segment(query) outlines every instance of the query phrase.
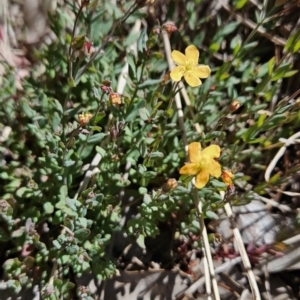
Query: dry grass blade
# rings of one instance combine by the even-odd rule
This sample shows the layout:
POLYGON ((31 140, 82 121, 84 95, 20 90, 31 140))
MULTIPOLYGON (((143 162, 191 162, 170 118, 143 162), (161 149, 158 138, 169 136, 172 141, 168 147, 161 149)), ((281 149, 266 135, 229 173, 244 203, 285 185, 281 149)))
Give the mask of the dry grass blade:
MULTIPOLYGON (((239 229, 237 228, 233 219, 233 213, 229 203, 226 203, 224 207, 226 213, 228 217, 229 218, 233 228, 233 233, 238 246, 238 249, 243 262, 244 267, 247 273, 253 296, 255 300, 260 300, 261 298, 260 294, 255 277, 255 276, 251 267, 251 264, 240 233, 239 229)), ((220 192, 222 198, 224 198, 225 194, 224 192, 220 192)))
POLYGON ((272 172, 280 158, 283 156, 288 146, 289 146, 295 143, 297 138, 299 138, 300 136, 300 132, 298 132, 296 133, 287 139, 282 139, 281 141, 285 143, 280 149, 270 163, 267 168, 265 172, 265 180, 268 182, 270 178, 272 172))

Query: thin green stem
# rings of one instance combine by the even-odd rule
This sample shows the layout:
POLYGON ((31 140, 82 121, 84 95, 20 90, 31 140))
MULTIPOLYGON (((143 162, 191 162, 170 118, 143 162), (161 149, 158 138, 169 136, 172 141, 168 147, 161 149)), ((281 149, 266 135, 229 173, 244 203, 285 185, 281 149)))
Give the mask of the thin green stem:
POLYGON ((134 100, 137 94, 138 89, 143 77, 143 73, 145 65, 145 59, 143 59, 141 68, 141 72, 140 77, 137 84, 136 85, 133 95, 131 98, 128 108, 128 111, 129 113, 131 109, 134 102, 134 100))

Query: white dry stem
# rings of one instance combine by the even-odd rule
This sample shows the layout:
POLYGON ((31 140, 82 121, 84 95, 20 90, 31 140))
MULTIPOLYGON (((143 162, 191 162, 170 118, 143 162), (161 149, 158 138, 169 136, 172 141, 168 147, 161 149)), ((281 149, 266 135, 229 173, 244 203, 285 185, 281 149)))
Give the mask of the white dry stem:
MULTIPOLYGON (((233 219, 233 213, 231 207, 229 203, 226 203, 224 207, 226 213, 230 221, 233 228, 233 232, 238 248, 244 267, 247 273, 248 278, 251 289, 255 300, 259 300, 261 299, 255 276, 251 267, 251 264, 241 236, 241 234, 235 223, 233 219)), ((226 192, 221 191, 220 194, 222 198, 223 200, 226 192)))
POLYGON ((296 140, 296 139, 300 137, 300 132, 298 132, 296 133, 287 139, 280 138, 280 142, 283 142, 284 144, 279 150, 273 159, 270 163, 265 172, 265 180, 268 182, 270 178, 271 173, 275 167, 280 158, 283 156, 288 146, 289 146, 296 143, 294 142, 300 142, 296 140))
POLYGON ((257 194, 258 199, 264 202, 268 205, 275 207, 279 209, 284 213, 291 212, 292 210, 289 206, 282 204, 279 203, 272 199, 269 199, 261 196, 257 194))
MULTIPOLYGON (((209 242, 208 238, 208 234, 206 228, 202 212, 202 202, 199 198, 198 194, 198 190, 194 187, 194 199, 196 207, 198 210, 200 226, 202 239, 204 246, 204 258, 206 258, 210 275, 211 283, 213 288, 214 294, 216 300, 220 300, 220 298, 218 286, 216 279, 216 275, 213 263, 211 251, 209 242)), ((205 274, 206 289, 208 296, 210 296, 210 286, 208 290, 207 274, 205 274)))
POLYGON ((211 284, 209 268, 208 264, 208 260, 206 254, 205 249, 206 248, 202 247, 203 259, 204 271, 205 285, 207 296, 207 300, 211 300, 212 299, 211 294, 211 284))
MULTIPOLYGON (((237 257, 233 259, 229 259, 223 264, 222 265, 215 268, 215 274, 220 274, 218 273, 224 272, 228 274, 233 267, 241 262, 241 257, 237 257)), ((198 280, 193 283, 185 292, 185 295, 191 295, 195 293, 204 283, 204 278, 202 275, 198 280)))

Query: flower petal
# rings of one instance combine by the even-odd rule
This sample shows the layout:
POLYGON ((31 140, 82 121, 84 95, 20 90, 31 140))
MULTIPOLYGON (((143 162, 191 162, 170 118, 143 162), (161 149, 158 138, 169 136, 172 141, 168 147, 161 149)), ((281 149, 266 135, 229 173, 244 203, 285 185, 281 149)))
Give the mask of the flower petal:
POLYGON ((185 72, 184 77, 185 81, 192 87, 196 87, 201 85, 202 83, 200 79, 196 76, 194 75, 192 71, 187 71, 189 72, 185 72))
POLYGON ((194 66, 193 70, 192 70, 195 75, 200 78, 206 78, 211 74, 211 70, 209 66, 205 65, 199 65, 195 67, 194 66))
POLYGON ((180 169, 179 173, 183 175, 196 175, 199 171, 199 164, 193 163, 189 163, 185 165, 180 169))
POLYGON ((220 156, 221 150, 219 146, 217 145, 211 145, 206 148, 202 150, 202 156, 205 156, 211 158, 219 158, 220 156))
POLYGON ((199 52, 197 48, 193 45, 189 45, 191 46, 188 46, 185 50, 186 59, 191 60, 194 62, 194 66, 198 65, 199 57, 199 52))
POLYGON ((185 69, 185 68, 181 66, 178 66, 176 67, 171 71, 170 76, 172 80, 176 82, 180 81, 184 73, 185 69))
POLYGON ((220 164, 213 159, 211 159, 207 165, 206 170, 208 171, 210 175, 215 177, 217 178, 221 176, 221 168, 220 164))
POLYGON ((209 179, 209 172, 208 172, 205 170, 197 174, 195 181, 195 184, 196 188, 200 189, 204 187, 207 183, 209 179))
POLYGON ((198 142, 193 142, 189 144, 188 149, 188 153, 189 159, 191 163, 199 163, 201 160, 201 144, 198 142))
POLYGON ((186 61, 186 56, 182 53, 176 50, 174 50, 173 52, 172 50, 171 56, 174 62, 179 65, 185 65, 186 61))

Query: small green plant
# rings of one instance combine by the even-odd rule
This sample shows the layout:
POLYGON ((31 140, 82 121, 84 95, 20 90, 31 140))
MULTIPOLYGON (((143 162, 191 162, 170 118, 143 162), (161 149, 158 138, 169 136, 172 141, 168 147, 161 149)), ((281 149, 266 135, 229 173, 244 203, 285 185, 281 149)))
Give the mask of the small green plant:
MULTIPOLYGON (((293 65, 300 47, 299 30, 291 33, 279 58, 271 55, 272 43, 262 43, 259 36, 261 26, 274 27, 280 11, 264 7, 264 12, 257 16, 257 26, 247 34, 238 29, 240 23, 218 16, 212 21, 207 17, 196 19, 204 1, 190 0, 181 15, 189 22, 178 24, 166 22, 162 25, 149 21, 149 27, 130 33, 130 28, 144 18, 149 17, 147 5, 156 10, 155 1, 126 1, 115 6, 108 1, 82 1, 76 4, 64 3, 75 15, 71 33, 67 28, 71 18, 62 5, 51 18, 51 27, 57 38, 50 46, 43 45, 34 55, 38 63, 45 66, 44 74, 38 74, 33 67, 30 77, 23 81, 23 91, 16 90, 13 70, 8 68, 0 91, 1 171, 0 230, 1 254, 6 285, 16 294, 37 284, 41 287, 42 299, 94 299, 87 287, 77 286, 75 278, 91 272, 98 279, 107 279, 118 273, 117 257, 113 255, 114 237, 117 232, 127 235, 141 247, 146 248, 145 239, 160 235, 160 224, 172 221, 174 239, 181 237, 191 242, 191 232, 195 237, 191 243, 193 248, 202 249, 204 241, 204 219, 218 219, 218 210, 230 202, 236 206, 250 202, 253 192, 263 195, 277 189, 299 170, 296 164, 287 173, 277 172, 267 181, 260 174, 264 173, 276 151, 283 143, 279 138, 288 138, 299 130, 299 89, 284 88, 290 78, 298 75, 293 65), (124 223, 122 219, 129 208, 134 208, 131 217, 124 223), (234 193, 234 185, 243 190, 238 198, 234 193), (185 55, 178 50, 167 51, 170 40, 172 49, 185 49, 185 55), (207 26, 207 31, 199 30, 200 26, 207 26), (131 48, 132 43, 136 45, 136 53, 131 48), (199 66, 199 48, 202 57, 199 66)), ((179 3, 170 3, 170 18, 175 18, 179 3)), ((233 1, 236 11, 244 9, 247 1, 233 1)))

